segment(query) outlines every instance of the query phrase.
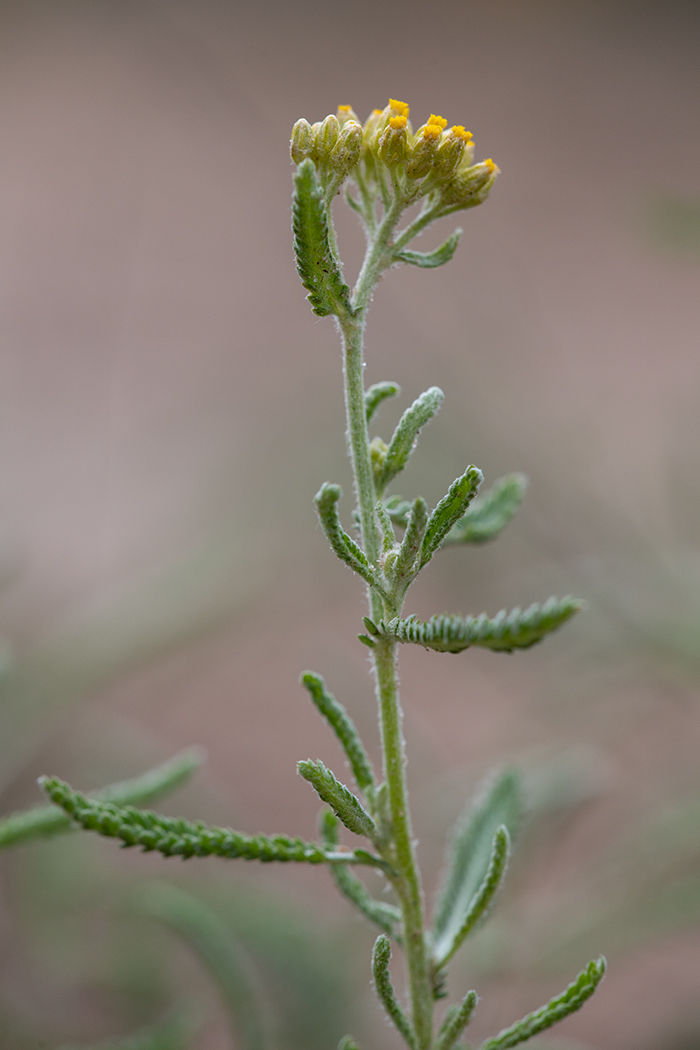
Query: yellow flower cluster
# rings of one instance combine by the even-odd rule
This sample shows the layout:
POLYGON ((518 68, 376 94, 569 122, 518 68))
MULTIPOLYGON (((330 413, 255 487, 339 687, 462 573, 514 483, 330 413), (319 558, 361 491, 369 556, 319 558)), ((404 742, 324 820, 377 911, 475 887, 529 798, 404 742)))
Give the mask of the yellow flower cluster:
POLYGON ((292 131, 291 156, 297 165, 309 157, 317 167, 323 181, 339 184, 360 164, 359 172, 365 183, 372 184, 382 177, 377 165, 378 161, 403 188, 406 195, 416 198, 430 192, 438 192, 451 207, 459 207, 459 200, 477 203, 487 195, 499 170, 491 159, 475 165, 472 135, 461 124, 447 128, 447 122, 442 116, 434 114, 414 133, 409 120, 409 106, 400 100, 390 99, 384 110, 374 109, 362 126, 351 106, 339 106, 336 114, 312 125, 303 119, 296 122, 292 131))

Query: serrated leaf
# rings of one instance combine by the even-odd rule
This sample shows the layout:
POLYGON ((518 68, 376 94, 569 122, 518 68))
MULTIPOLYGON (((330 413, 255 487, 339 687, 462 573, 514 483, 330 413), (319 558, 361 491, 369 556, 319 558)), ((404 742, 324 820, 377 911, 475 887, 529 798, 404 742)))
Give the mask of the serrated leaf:
POLYGON ((434 268, 449 262, 453 257, 457 249, 462 230, 458 227, 443 244, 429 254, 405 249, 397 253, 396 258, 402 262, 424 268, 434 268))
POLYGON ((166 816, 128 806, 123 807, 88 798, 57 778, 41 777, 40 783, 54 803, 67 812, 75 822, 106 837, 119 839, 125 847, 139 846, 145 851, 157 851, 166 856, 194 857, 217 856, 231 859, 238 858, 264 862, 355 863, 368 864, 382 868, 387 867, 381 860, 364 850, 329 855, 316 844, 282 835, 270 836, 262 835, 248 836, 233 830, 166 816))
POLYGON ((315 314, 322 316, 333 314, 340 316, 352 313, 350 301, 350 291, 343 278, 338 261, 331 247, 329 221, 315 167, 311 159, 305 159, 294 174, 293 218, 294 247, 297 269, 303 285, 310 292, 307 297, 315 314))
MULTIPOLYGON (((319 711, 327 720, 341 744, 349 761, 357 784, 361 791, 366 791, 374 786, 374 776, 371 763, 354 724, 347 711, 328 690, 322 677, 312 672, 305 672, 300 680, 308 691, 312 700, 319 711)), ((375 634, 378 629, 373 625, 375 634)))
POLYGON ((437 898, 433 935, 436 944, 454 936, 459 930, 480 887, 484 883, 491 861, 493 840, 499 827, 505 826, 511 839, 515 838, 522 818, 523 808, 520 780, 515 770, 507 770, 483 785, 455 827, 449 843, 446 870, 437 898))
POLYGON ((375 989, 378 997, 389 1017, 411 1050, 417 1050, 417 1045, 414 1030, 408 1018, 399 1004, 392 984, 389 969, 389 963, 391 956, 391 946, 387 935, 380 935, 375 942, 372 957, 372 971, 375 989))
POLYGON ((406 524, 406 531, 391 569, 391 580, 398 584, 408 584, 417 572, 416 562, 425 536, 429 521, 427 507, 424 500, 420 497, 416 497, 406 524))
POLYGON ((489 490, 478 496, 445 538, 445 545, 457 543, 483 543, 496 537, 510 521, 519 507, 525 494, 527 482, 525 475, 516 473, 498 479, 489 490))
POLYGON ((336 555, 363 578, 370 585, 377 586, 376 575, 365 554, 356 542, 343 530, 338 513, 337 505, 342 495, 342 489, 337 485, 324 483, 314 499, 320 521, 330 545, 336 555))
POLYGON ((321 799, 328 805, 347 828, 356 834, 372 839, 376 838, 377 832, 374 822, 355 795, 343 784, 335 776, 321 761, 304 760, 297 764, 298 773, 312 785, 321 799))
POLYGON ((457 1040, 470 1021, 478 1000, 477 992, 471 990, 464 998, 460 1004, 455 1004, 448 1009, 438 1032, 434 1050, 451 1050, 457 1040))
POLYGON ((508 1050, 551 1026, 580 1008, 587 999, 593 994, 605 974, 606 962, 603 956, 589 964, 567 988, 562 994, 552 999, 548 1004, 528 1015, 508 1028, 501 1031, 497 1036, 482 1043, 480 1050, 508 1050))
POLYGON ((365 393, 364 398, 367 423, 371 421, 377 409, 382 402, 388 398, 396 396, 400 393, 400 388, 397 384, 390 382, 379 382, 369 387, 365 393))
MULTIPOLYGON (((185 782, 202 763, 204 754, 198 749, 194 748, 184 751, 158 766, 133 778, 108 785, 94 792, 94 798, 120 805, 139 804, 152 801, 175 789, 185 782)), ((71 830, 74 826, 69 816, 54 805, 43 805, 9 815, 0 821, 0 850, 37 837, 42 837, 71 830)))
POLYGON ((510 836, 505 825, 501 823, 494 834, 489 862, 484 878, 466 907, 466 911, 459 922, 450 923, 444 934, 437 942, 434 949, 435 965, 438 970, 442 968, 456 952, 469 935, 476 929, 489 910, 504 878, 508 863, 510 848, 510 836))
POLYGON ((384 633, 402 643, 414 643, 439 652, 458 653, 472 646, 487 648, 493 651, 510 652, 516 649, 526 649, 543 640, 546 636, 559 628, 583 607, 584 603, 568 595, 561 599, 552 597, 543 604, 534 603, 525 610, 517 607, 510 611, 502 610, 492 619, 483 614, 476 617, 441 614, 423 622, 412 616, 405 619, 395 618, 384 625, 384 633))
POLYGON ((438 411, 444 399, 444 393, 437 387, 431 387, 419 396, 403 414, 395 430, 387 450, 381 472, 375 480, 378 497, 382 494, 387 485, 406 465, 415 445, 420 430, 438 411))
POLYGON ((428 563, 454 525, 464 514, 471 501, 476 495, 483 480, 483 473, 473 465, 468 467, 464 474, 454 481, 446 494, 439 502, 430 516, 421 547, 421 567, 428 563))

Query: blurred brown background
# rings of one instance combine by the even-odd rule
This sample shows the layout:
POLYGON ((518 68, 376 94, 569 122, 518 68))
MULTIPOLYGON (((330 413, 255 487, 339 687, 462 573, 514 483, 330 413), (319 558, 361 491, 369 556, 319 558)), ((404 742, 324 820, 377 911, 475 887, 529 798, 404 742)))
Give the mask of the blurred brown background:
MULTIPOLYGON (((466 233, 454 263, 435 272, 393 271, 383 281, 370 314, 367 378, 400 382, 403 403, 383 409, 377 425, 386 437, 404 405, 433 383, 449 395, 440 417, 427 430, 399 491, 435 501, 469 461, 494 477, 523 469, 532 481, 525 507, 495 546, 445 552, 416 589, 410 612, 480 612, 575 591, 591 609, 538 651, 520 655, 402 653, 411 788, 428 889, 435 884, 444 834, 476 782, 495 762, 516 761, 528 771, 539 810, 498 929, 452 979, 453 995, 476 980, 483 996, 472 1038, 488 1035, 557 992, 594 952, 608 952, 612 971, 594 1000, 551 1039, 612 1050, 686 1050, 700 1045, 700 463, 698 330, 700 326, 700 10, 696 3, 523 0, 320 3, 111 0, 5 0, 0 5, 0 520, 3 579, 0 626, 9 643, 2 689, 0 768, 4 812, 37 802, 36 775, 54 772, 85 788, 140 771, 192 742, 208 751, 206 771, 166 809, 242 828, 313 835, 317 807, 294 762, 311 755, 342 766, 335 744, 297 683, 306 667, 321 672, 374 746, 374 711, 364 649, 353 641, 363 609, 362 587, 331 556, 315 522, 311 497, 324 479, 350 486, 344 454, 340 357, 332 322, 313 318, 294 270, 291 250, 289 129, 300 115, 314 121, 350 102, 362 119, 391 95, 409 102, 417 124, 434 111, 473 131, 478 157, 493 157, 504 172, 487 204, 458 218, 466 233)), ((231 1045, 215 996, 186 952, 120 911, 127 888, 146 876, 184 881, 202 893, 280 908, 315 942, 332 934, 346 964, 337 993, 363 1048, 397 1045, 369 999, 367 958, 372 938, 318 870, 271 870, 204 861, 188 865, 119 853, 114 844, 86 837, 29 846, 2 857, 0 1046, 20 1050, 124 1034, 192 986, 208 1005, 196 1047, 219 1050, 231 1045)), ((337 225, 349 271, 357 265, 362 241, 354 218, 339 202, 337 225)), ((330 1017, 328 1031, 338 1040, 346 1020, 330 1017)))

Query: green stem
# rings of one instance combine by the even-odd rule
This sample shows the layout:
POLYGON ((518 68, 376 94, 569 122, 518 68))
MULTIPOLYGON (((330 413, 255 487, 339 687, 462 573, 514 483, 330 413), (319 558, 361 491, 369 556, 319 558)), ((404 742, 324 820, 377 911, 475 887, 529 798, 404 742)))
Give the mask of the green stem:
MULTIPOLYGON (((402 912, 406 958, 413 1022, 418 1050, 428 1050, 432 1042, 433 1000, 426 940, 422 887, 413 845, 405 770, 406 760, 401 727, 402 715, 398 693, 395 644, 386 639, 378 639, 373 650, 380 721, 384 772, 388 790, 392 827, 391 857, 399 875, 393 879, 402 912)), ((376 514, 376 497, 364 401, 363 362, 363 335, 367 306, 378 277, 391 261, 390 241, 404 205, 396 199, 385 212, 370 244, 353 296, 354 314, 339 321, 343 335, 345 395, 349 446, 360 516, 364 550, 370 562, 376 566, 380 551, 376 514)), ((369 589, 370 616, 376 622, 387 615, 381 596, 369 589)))
POLYGON ((394 862, 400 873, 400 879, 394 882, 402 912, 406 958, 414 1029, 419 1050, 428 1050, 432 1042, 433 1000, 426 940, 422 887, 414 850, 405 772, 406 758, 401 726, 402 716, 398 692, 395 645, 384 639, 377 643, 373 652, 376 674, 377 692, 380 711, 384 772, 388 787, 395 857, 394 862))

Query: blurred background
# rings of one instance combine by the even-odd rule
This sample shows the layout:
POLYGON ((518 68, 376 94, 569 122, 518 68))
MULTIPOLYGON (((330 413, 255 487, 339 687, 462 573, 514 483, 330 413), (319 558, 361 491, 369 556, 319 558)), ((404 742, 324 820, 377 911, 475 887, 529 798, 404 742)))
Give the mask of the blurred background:
MULTIPOLYGON (((205 0, 5 0, 0 1, 0 505, 1 561, 0 804, 5 814, 41 801, 36 776, 56 773, 84 790, 138 773, 192 743, 207 750, 207 766, 160 809, 252 831, 315 835, 316 797, 294 771, 297 759, 316 756, 343 768, 337 746, 297 682, 305 668, 322 673, 377 755, 374 705, 364 648, 354 640, 365 605, 361 586, 331 555, 316 523, 311 497, 325 479, 351 487, 344 452, 339 345, 331 322, 311 315, 291 254, 289 130, 299 116, 314 122, 347 103, 363 118, 391 96, 410 102, 415 125, 434 111, 474 133, 478 159, 493 156, 503 173, 487 205, 456 218, 466 231, 454 263, 435 272, 391 271, 380 285, 369 319, 367 381, 399 381, 402 401, 382 408, 376 427, 386 439, 404 406, 432 383, 448 393, 398 490, 435 502, 469 462, 491 479, 519 469, 531 485, 521 513, 493 546, 445 551, 416 587, 409 612, 481 612, 576 592, 590 609, 539 649, 523 654, 401 652, 410 784, 428 892, 438 879, 445 833, 485 772, 506 762, 524 769, 531 811, 509 887, 492 921, 455 966, 452 995, 476 985, 483 998, 470 1037, 475 1043, 555 995, 595 953, 608 954, 610 974, 590 1004, 550 1035, 548 1046, 632 1050, 693 1050, 700 1047, 700 294, 700 137, 698 126, 700 7, 690 0, 435 0, 429 5, 366 0, 344 3, 205 0)), ((198 953, 143 904, 157 879, 211 910, 269 1007, 280 1049, 323 1050, 351 1030, 364 1048, 398 1046, 371 999, 368 958, 374 934, 335 894, 326 871, 130 855, 98 837, 69 835, 0 854, 0 1046, 9 1050, 122 1045, 184 1002, 195 1032, 156 1045, 245 1050, 198 953)), ((338 202, 338 230, 347 270, 354 274, 363 245, 355 217, 338 202)), ((432 249, 456 225, 447 220, 418 246, 432 249)))

